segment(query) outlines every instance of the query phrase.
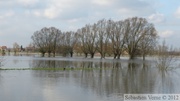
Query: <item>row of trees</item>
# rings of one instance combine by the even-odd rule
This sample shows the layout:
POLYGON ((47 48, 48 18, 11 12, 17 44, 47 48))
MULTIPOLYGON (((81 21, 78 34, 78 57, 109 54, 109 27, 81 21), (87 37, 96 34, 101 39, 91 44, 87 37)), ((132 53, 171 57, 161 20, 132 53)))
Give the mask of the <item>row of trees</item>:
POLYGON ((54 27, 47 28, 45 27, 43 28, 39 31, 34 32, 33 36, 31 37, 35 46, 38 48, 40 53, 42 53, 43 58, 46 52, 47 54, 48 52, 48 56, 50 56, 52 52, 54 57, 56 54, 57 53, 62 53, 64 55, 68 55, 66 54, 70 53, 72 58, 73 54, 73 50, 75 45, 77 41, 77 37, 75 32, 69 31, 71 32, 60 32, 62 31, 54 27))
POLYGON ((101 58, 105 58, 106 54, 110 54, 109 55, 113 54, 114 58, 118 58, 119 59, 121 55, 126 51, 129 55, 130 59, 132 59, 138 55, 139 55, 143 56, 144 60, 147 54, 150 54, 156 45, 158 36, 155 28, 153 24, 148 22, 145 18, 144 18, 132 17, 134 18, 130 18, 123 20, 119 21, 107 20, 103 19, 98 21, 98 22, 91 25, 92 24, 87 24, 87 25, 79 29, 75 32, 69 31, 71 32, 62 32, 58 29, 53 27, 47 28, 46 27, 41 29, 40 31, 36 31, 31 38, 32 38, 34 44, 39 50, 42 54, 43 57, 45 53, 51 54, 52 52, 54 57, 56 53, 61 53, 65 55, 70 54, 72 58, 74 52, 79 53, 84 53, 85 57, 87 57, 89 53, 92 59, 93 58, 95 53, 100 53, 101 57, 101 58))

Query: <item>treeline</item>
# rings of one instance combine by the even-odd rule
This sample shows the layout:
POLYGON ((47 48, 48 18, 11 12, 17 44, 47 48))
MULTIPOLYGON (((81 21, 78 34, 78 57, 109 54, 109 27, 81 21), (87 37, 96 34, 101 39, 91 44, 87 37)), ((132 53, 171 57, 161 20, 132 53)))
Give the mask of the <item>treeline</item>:
POLYGON ((88 24, 74 32, 73 31, 63 32, 60 30, 54 27, 47 28, 43 28, 39 31, 34 32, 34 33, 31 38, 32 38, 34 44, 39 50, 42 54, 43 57, 46 53, 48 53, 49 57, 52 53, 54 57, 57 53, 62 54, 65 56, 69 54, 72 58, 74 52, 75 53, 83 53, 87 58, 88 54, 93 58, 95 54, 95 53, 99 53, 101 57, 101 58, 105 58, 106 55, 113 55, 114 58, 120 59, 121 55, 125 52, 128 53, 130 59, 132 59, 137 56, 143 56, 143 59, 145 59, 145 56, 152 53, 157 43, 157 41, 158 37, 157 32, 153 24, 148 22, 145 18, 133 17, 134 18, 129 18, 124 20, 118 21, 108 20, 104 19, 100 20, 96 23, 92 24, 88 24))

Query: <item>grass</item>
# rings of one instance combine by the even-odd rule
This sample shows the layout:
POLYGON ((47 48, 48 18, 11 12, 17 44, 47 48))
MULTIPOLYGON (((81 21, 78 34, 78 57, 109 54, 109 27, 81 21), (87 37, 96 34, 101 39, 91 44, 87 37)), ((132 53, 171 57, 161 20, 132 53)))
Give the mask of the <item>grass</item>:
POLYGON ((0 70, 48 70, 49 71, 54 70, 52 71, 57 70, 61 71, 70 70, 98 70, 103 68, 0 68, 0 70))

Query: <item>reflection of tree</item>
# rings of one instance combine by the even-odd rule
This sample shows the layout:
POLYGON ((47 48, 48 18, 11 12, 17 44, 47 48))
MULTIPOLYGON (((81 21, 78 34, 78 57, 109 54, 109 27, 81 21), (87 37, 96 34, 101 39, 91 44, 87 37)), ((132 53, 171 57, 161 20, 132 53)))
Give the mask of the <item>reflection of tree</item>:
POLYGON ((54 68, 58 67, 58 65, 57 61, 53 60, 33 60, 31 64, 30 62, 30 67, 35 68, 54 68))
POLYGON ((136 75, 138 75, 137 71, 138 67, 138 65, 134 63, 129 63, 128 65, 127 74, 126 72, 126 77, 124 78, 126 78, 124 83, 125 87, 125 91, 128 93, 137 93, 138 92, 137 89, 138 83, 137 85, 137 80, 135 80, 139 78, 137 78, 138 76, 136 75))
POLYGON ((143 93, 152 93, 153 91, 153 89, 155 85, 155 81, 153 76, 154 76, 156 72, 155 73, 151 67, 149 67, 151 66, 145 63, 143 63, 142 66, 139 77, 140 79, 140 81, 139 81, 141 85, 139 85, 138 89, 140 89, 140 92, 143 93))
POLYGON ((154 68, 152 68, 148 65, 145 63, 129 63, 128 66, 127 72, 125 76, 124 82, 125 90, 126 93, 152 93, 153 91, 155 80, 154 81, 156 74, 153 69, 154 68))
POLYGON ((17 64, 19 61, 20 60, 14 59, 13 62, 15 64, 17 64))
POLYGON ((111 69, 112 64, 107 62, 104 62, 100 61, 99 64, 96 65, 99 65, 99 68, 105 68, 110 67, 111 69))
POLYGON ((167 94, 175 93, 175 89, 176 91, 175 87, 177 83, 180 83, 178 82, 173 82, 174 80, 174 75, 173 71, 160 70, 159 72, 158 70, 158 74, 156 82, 158 86, 157 87, 156 89, 158 90, 155 92, 160 93, 166 93, 164 94, 169 93, 167 94))
MULTIPOLYGON (((2 79, 3 78, 0 72, 0 86, 2 82, 2 79)), ((0 71, 1 72, 1 71, 0 71)))
POLYGON ((50 60, 32 60, 34 61, 30 62, 30 64, 29 64, 31 68, 63 68, 74 67, 74 62, 72 61, 64 61, 50 60))
POLYGON ((81 77, 81 86, 85 88, 91 89, 101 96, 105 94, 108 96, 112 94, 116 94, 133 93, 153 93, 154 88, 155 84, 155 79, 156 73, 154 69, 145 64, 141 63, 128 63, 125 68, 125 65, 120 65, 122 64, 118 62, 114 62, 114 64, 110 64, 115 68, 107 69, 102 69, 104 68, 97 70, 92 70, 86 71, 88 70, 82 70, 81 77))
MULTIPOLYGON (((90 70, 82 70, 81 75, 81 80, 80 85, 85 89, 92 89, 97 95, 104 96, 104 95, 108 96, 112 94, 119 94, 123 92, 123 88, 122 83, 123 74, 121 73, 123 73, 122 68, 117 68, 113 69, 106 69, 90 70)), ((78 81, 77 83, 79 83, 78 81)))
POLYGON ((34 60, 30 62, 29 63, 29 67, 34 68, 113 68, 111 67, 115 68, 114 67, 118 68, 119 67, 118 64, 120 63, 113 62, 115 63, 103 61, 79 61, 63 60, 49 60, 43 59, 41 60, 34 60))
POLYGON ((83 62, 79 62, 81 68, 102 68, 111 67, 112 65, 112 63, 105 62, 99 61, 101 62, 95 61, 81 61, 83 62))
POLYGON ((111 67, 116 68, 121 68, 121 63, 117 62, 113 62, 113 66, 111 67))
MULTIPOLYGON (((90 67, 89 68, 99 67, 99 69, 84 69, 76 71, 65 71, 57 72, 51 71, 53 72, 47 71, 33 71, 33 75, 37 77, 59 78, 61 79, 57 79, 62 83, 72 84, 73 87, 76 86, 81 88, 86 91, 91 91, 97 95, 101 97, 105 96, 107 97, 114 96, 119 98, 123 97, 123 94, 128 93, 137 93, 141 94, 158 93, 176 93, 179 91, 175 91, 178 87, 179 82, 172 82, 177 79, 174 79, 174 74, 171 72, 158 71, 158 69, 152 67, 148 64, 144 62, 142 63, 136 63, 132 62, 128 63, 114 62, 114 63, 91 61, 92 62, 86 61, 82 62, 78 61, 58 61, 54 63, 53 64, 57 65, 58 63, 59 67, 63 67, 71 65, 76 66, 83 66, 86 68, 90 67), (105 67, 115 67, 113 68, 103 68, 105 67)), ((54 83, 58 82, 55 79, 54 83)), ((52 64, 50 63, 52 62, 48 63, 46 64, 52 64)))

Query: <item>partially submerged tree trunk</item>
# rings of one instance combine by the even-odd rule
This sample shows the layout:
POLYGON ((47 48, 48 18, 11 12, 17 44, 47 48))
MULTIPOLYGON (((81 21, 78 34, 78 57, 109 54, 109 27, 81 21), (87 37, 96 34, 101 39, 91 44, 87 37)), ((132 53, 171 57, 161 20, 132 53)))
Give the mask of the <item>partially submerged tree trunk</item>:
POLYGON ((70 57, 73 57, 73 52, 70 52, 70 57))
POLYGON ((51 52, 49 50, 48 55, 49 58, 51 56, 51 52))
POLYGON ((86 59, 88 55, 88 53, 84 53, 85 57, 86 59))
POLYGON ((45 56, 45 52, 41 52, 41 56, 44 57, 45 56))
POLYGON ((114 53, 114 59, 116 59, 117 55, 117 54, 114 53))
POLYGON ((53 57, 55 57, 56 53, 57 52, 53 52, 53 57))
POLYGON ((135 54, 130 54, 129 57, 130 61, 131 60, 135 58, 135 54))
POLYGON ((121 56, 119 53, 117 58, 120 59, 120 55, 121 56))
POLYGON ((145 60, 146 55, 144 53, 143 56, 143 60, 145 60))
POLYGON ((94 59, 94 54, 96 53, 90 53, 92 59, 93 57, 94 59))

